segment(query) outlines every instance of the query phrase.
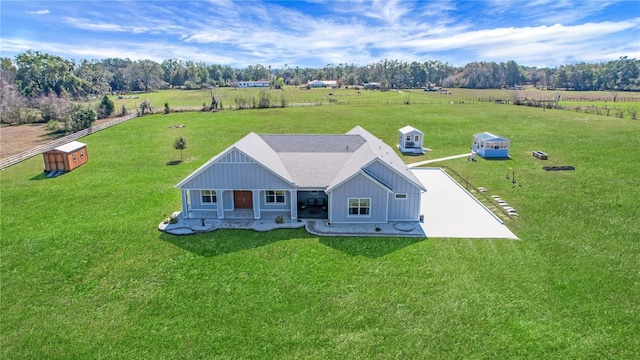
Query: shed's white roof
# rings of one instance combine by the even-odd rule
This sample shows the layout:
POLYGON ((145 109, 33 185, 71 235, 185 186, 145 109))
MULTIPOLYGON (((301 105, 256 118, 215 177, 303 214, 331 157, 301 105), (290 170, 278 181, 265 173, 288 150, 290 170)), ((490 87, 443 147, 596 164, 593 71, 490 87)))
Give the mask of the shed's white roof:
POLYGON ((77 141, 73 141, 66 144, 59 146, 53 149, 55 150, 63 152, 68 153, 75 151, 81 148, 86 147, 86 144, 77 141))
POLYGON ((411 126, 406 126, 400 129, 399 128, 399 132, 403 134, 407 134, 409 133, 416 132, 422 134, 424 133, 421 131, 411 126))

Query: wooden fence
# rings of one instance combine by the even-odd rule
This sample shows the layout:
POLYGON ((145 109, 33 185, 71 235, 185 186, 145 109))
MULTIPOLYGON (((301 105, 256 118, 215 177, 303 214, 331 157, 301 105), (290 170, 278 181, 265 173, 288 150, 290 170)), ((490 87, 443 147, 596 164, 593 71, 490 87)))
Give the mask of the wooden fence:
POLYGON ((57 147, 85 136, 129 120, 138 116, 136 113, 128 115, 105 122, 87 129, 82 130, 64 137, 54 140, 50 142, 22 152, 14 155, 9 156, 0 160, 0 170, 4 169, 10 166, 53 149, 57 147))

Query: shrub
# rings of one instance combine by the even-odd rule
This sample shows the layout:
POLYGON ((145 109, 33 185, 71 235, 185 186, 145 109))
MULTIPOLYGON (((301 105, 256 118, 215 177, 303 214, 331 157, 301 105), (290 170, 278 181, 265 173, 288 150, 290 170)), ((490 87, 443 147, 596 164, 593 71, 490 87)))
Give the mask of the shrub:
POLYGON ((82 106, 78 106, 71 116, 71 128, 73 132, 79 131, 88 128, 97 120, 98 116, 95 109, 82 106))
POLYGON ((276 224, 283 224, 284 222, 284 217, 282 215, 278 215, 274 220, 276 224))
POLYGON ((140 115, 144 115, 146 113, 152 114, 153 112, 150 102, 147 100, 143 100, 139 107, 140 109, 140 115))
POLYGON ((170 109, 169 104, 170 103, 166 102, 164 104, 164 112, 165 114, 169 114, 170 113, 170 109))
POLYGON ((45 130, 49 132, 55 131, 58 127, 58 122, 54 120, 49 120, 45 126, 44 127, 45 130))
POLYGON ((107 95, 104 95, 100 103, 98 110, 98 114, 99 118, 103 119, 108 117, 112 114, 115 109, 115 105, 114 105, 113 101, 110 100, 107 95))

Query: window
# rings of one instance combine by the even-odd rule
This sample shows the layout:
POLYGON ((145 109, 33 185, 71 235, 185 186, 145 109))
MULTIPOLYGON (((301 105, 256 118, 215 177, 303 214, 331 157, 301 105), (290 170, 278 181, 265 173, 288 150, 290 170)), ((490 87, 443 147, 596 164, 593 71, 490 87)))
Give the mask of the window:
POLYGON ((84 157, 84 153, 82 149, 80 152, 80 157, 83 158, 84 157))
POLYGON ((77 160, 77 158, 75 153, 73 153, 72 155, 72 159, 75 163, 77 160))
POLYGON ((407 194, 405 193, 396 193, 395 195, 395 199, 398 200, 406 200, 407 198, 407 194))
POLYGON ((415 135, 414 140, 416 142, 420 141, 419 140, 419 135, 415 135))
POLYGON ((285 202, 285 191, 281 190, 267 190, 266 192, 265 190, 266 203, 269 204, 284 204, 285 202))
POLYGON ((371 198, 348 198, 348 216, 370 216, 370 204, 371 198))
POLYGON ((217 195, 215 190, 201 190, 202 202, 204 204, 208 204, 217 203, 217 195))
POLYGON ((411 136, 409 135, 406 136, 406 141, 410 141, 411 140, 411 136))

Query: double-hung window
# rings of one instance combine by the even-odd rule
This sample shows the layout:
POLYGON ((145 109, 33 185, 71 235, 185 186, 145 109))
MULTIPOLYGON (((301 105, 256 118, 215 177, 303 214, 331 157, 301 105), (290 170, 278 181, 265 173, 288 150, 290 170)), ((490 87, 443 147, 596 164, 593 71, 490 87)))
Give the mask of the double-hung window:
POLYGON ((267 204, 284 204, 285 202, 285 191, 283 190, 267 190, 266 192, 265 190, 265 195, 266 199, 265 200, 267 204))
POLYGON ((370 216, 370 208, 371 198, 348 198, 348 216, 363 216, 367 217, 370 216))
POLYGON ((217 195, 215 190, 201 190, 202 203, 205 204, 210 204, 217 203, 217 195))

